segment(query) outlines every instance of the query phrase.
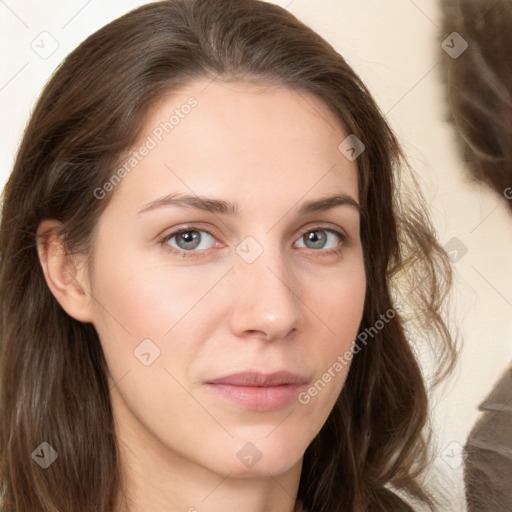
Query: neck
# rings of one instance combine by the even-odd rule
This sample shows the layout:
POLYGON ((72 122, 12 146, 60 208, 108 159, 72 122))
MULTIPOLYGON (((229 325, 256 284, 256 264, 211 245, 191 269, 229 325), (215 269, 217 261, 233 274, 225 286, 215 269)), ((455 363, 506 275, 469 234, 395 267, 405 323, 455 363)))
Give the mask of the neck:
POLYGON ((302 458, 287 471, 279 475, 263 474, 251 476, 238 476, 232 473, 222 474, 210 470, 206 465, 185 459, 179 454, 160 444, 150 435, 145 436, 140 430, 134 431, 126 427, 127 422, 119 422, 117 426, 123 486, 115 512, 225 512, 243 510, 247 512, 303 512, 296 502, 302 465, 302 458))

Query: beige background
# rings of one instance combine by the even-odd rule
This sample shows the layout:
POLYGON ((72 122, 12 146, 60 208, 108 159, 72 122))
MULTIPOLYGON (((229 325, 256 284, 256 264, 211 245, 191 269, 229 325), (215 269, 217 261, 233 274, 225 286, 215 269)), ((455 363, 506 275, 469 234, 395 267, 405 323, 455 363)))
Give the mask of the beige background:
MULTIPOLYGON (((432 475, 443 487, 447 496, 446 511, 461 511, 465 510, 460 464, 461 446, 477 416, 477 405, 490 390, 494 381, 512 359, 512 217, 508 212, 505 199, 471 182, 457 157, 452 130, 447 123, 438 63, 440 48, 438 40, 439 10, 436 0, 358 0, 288 0, 277 2, 316 30, 340 52, 363 78, 402 142, 413 166, 422 178, 422 187, 430 205, 435 226, 443 245, 455 236, 460 247, 467 246, 467 253, 455 264, 457 277, 455 322, 464 341, 460 362, 454 374, 437 397, 433 411, 438 439, 437 471, 432 475)), ((125 12, 145 2, 130 0, 62 0, 42 3, 25 0, 5 0, 0 3, 0 32, 3 43, 0 47, 0 109, 2 114, 0 180, 3 185, 8 176, 23 129, 42 87, 58 64, 73 48, 94 31, 125 12), (43 59, 32 48, 43 30, 48 53, 55 46, 55 53, 43 59)))

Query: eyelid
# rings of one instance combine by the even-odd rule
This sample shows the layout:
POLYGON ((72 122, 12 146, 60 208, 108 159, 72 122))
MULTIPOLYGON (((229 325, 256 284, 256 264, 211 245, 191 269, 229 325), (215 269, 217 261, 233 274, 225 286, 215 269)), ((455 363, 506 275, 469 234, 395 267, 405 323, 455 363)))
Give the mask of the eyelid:
POLYGON ((215 234, 216 230, 210 227, 202 227, 201 223, 192 223, 188 224, 183 224, 178 227, 172 228, 172 231, 165 230, 163 233, 168 233, 164 235, 158 235, 159 241, 168 240, 174 236, 184 232, 191 231, 198 231, 205 232, 214 238, 218 238, 219 237, 215 234))
POLYGON ((338 225, 327 222, 323 223, 314 223, 301 228, 301 236, 303 236, 306 232, 318 230, 324 230, 332 232, 339 235, 342 238, 348 241, 349 237, 348 233, 342 228, 338 225))

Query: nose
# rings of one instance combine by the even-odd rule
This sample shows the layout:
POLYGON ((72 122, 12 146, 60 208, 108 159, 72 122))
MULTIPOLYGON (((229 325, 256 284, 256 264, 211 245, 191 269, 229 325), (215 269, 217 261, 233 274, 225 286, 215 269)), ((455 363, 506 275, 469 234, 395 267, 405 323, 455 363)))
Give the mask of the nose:
POLYGON ((278 340, 287 338, 295 331, 300 328, 301 315, 301 302, 298 296, 298 285, 289 266, 285 264, 283 258, 278 249, 272 251, 267 248, 252 264, 245 261, 237 256, 231 277, 234 288, 232 296, 233 300, 230 320, 232 333, 241 338, 254 337, 269 340, 278 340))

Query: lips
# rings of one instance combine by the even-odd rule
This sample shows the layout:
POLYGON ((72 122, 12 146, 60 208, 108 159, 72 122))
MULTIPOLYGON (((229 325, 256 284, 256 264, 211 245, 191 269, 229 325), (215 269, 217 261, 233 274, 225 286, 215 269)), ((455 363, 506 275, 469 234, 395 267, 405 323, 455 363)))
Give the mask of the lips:
POLYGON ((237 373, 207 381, 207 383, 214 384, 227 384, 235 386, 247 386, 262 387, 286 385, 302 385, 307 383, 308 379, 297 374, 286 371, 280 371, 266 374, 254 371, 237 373))
POLYGON ((307 383, 309 379, 297 374, 286 371, 280 371, 272 373, 263 373, 255 371, 248 371, 229 375, 205 381, 206 388, 217 396, 238 406, 249 410, 262 412, 279 409, 297 400, 298 395, 307 383))

